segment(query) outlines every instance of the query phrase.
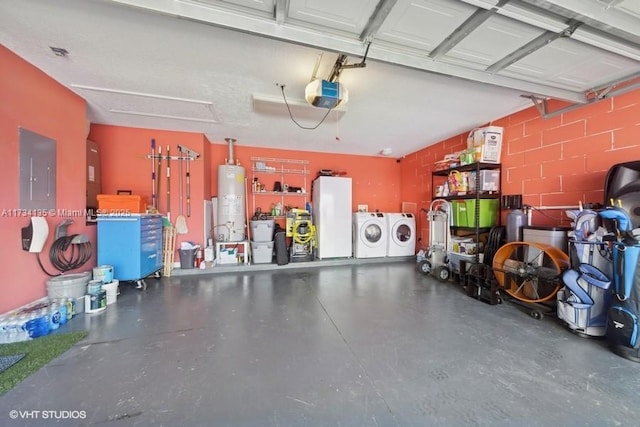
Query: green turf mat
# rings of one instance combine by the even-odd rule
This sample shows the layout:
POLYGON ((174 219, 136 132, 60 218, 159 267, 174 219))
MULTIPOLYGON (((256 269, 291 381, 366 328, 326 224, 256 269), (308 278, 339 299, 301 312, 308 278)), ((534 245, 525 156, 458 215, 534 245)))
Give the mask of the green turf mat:
POLYGON ((5 356, 14 356, 23 354, 26 355, 4 371, 0 373, 0 396, 4 394, 40 368, 73 346, 73 345, 87 336, 87 331, 79 331, 81 332, 59 333, 53 334, 27 341, 0 345, 0 357, 5 356))

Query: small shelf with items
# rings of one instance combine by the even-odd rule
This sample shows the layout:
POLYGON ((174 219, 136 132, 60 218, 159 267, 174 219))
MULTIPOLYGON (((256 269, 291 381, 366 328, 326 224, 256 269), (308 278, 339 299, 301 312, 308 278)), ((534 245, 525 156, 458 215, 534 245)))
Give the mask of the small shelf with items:
MULTIPOLYGON (((452 236, 463 238, 468 238, 475 244, 473 254, 461 253, 468 256, 464 260, 479 263, 482 250, 483 237, 495 226, 501 223, 500 188, 501 165, 493 163, 474 163, 441 170, 432 171, 432 197, 446 200, 451 203, 452 226, 450 228, 452 236)), ((465 275, 462 269, 460 275, 465 275)))
POLYGON ((286 207, 293 204, 297 207, 304 208, 307 202, 307 178, 309 174, 309 161, 305 160, 258 157, 251 157, 252 164, 251 191, 254 211, 261 211, 270 218, 285 218, 286 207), (267 203, 267 206, 259 206, 258 199, 260 203, 267 203))

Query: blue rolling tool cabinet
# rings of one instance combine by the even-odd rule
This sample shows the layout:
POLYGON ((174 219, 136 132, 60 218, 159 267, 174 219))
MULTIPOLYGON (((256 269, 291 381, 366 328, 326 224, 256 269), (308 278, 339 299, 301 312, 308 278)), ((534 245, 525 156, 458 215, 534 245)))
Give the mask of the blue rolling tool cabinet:
POLYGON ((146 284, 143 279, 148 276, 155 273, 158 278, 163 265, 163 250, 162 246, 163 230, 162 215, 146 214, 132 214, 127 216, 107 215, 99 215, 97 219, 97 259, 98 265, 112 265, 114 270, 114 279, 121 281, 136 281, 138 288, 146 288, 146 284))

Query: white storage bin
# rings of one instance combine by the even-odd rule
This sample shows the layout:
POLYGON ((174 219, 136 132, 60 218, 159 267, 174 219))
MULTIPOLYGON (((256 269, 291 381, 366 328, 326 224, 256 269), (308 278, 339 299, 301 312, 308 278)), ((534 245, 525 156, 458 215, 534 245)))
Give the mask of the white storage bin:
POLYGON ((273 251, 274 241, 268 242, 251 242, 252 258, 254 264, 258 264, 271 263, 273 259, 273 251))
POLYGON ((273 240, 274 228, 275 221, 272 219, 267 220, 254 220, 250 221, 251 233, 251 238, 253 242, 268 242, 273 240))
POLYGON ((500 192, 500 170, 483 170, 479 172, 479 186, 480 184, 479 192, 500 192))

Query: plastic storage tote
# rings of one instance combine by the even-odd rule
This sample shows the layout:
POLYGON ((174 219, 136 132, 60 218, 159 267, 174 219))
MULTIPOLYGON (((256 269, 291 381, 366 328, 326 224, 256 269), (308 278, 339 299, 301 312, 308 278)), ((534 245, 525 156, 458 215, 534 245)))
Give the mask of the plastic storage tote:
POLYGON ((274 232, 274 227, 275 221, 272 219, 268 220, 254 220, 250 221, 251 235, 252 241, 257 242, 269 242, 273 240, 274 232))
POLYGON ((268 242, 251 242, 252 259, 254 264, 262 264, 271 263, 273 259, 273 255, 274 241, 268 242))
MULTIPOLYGON (((499 208, 499 199, 479 199, 479 222, 478 227, 487 228, 496 225, 497 221, 497 216, 499 208)), ((467 199, 466 202, 468 227, 475 227, 476 225, 475 217, 476 201, 475 199, 467 199)))
POLYGON ((465 200, 453 200, 452 203, 453 226, 462 227, 468 227, 467 206, 465 200))

